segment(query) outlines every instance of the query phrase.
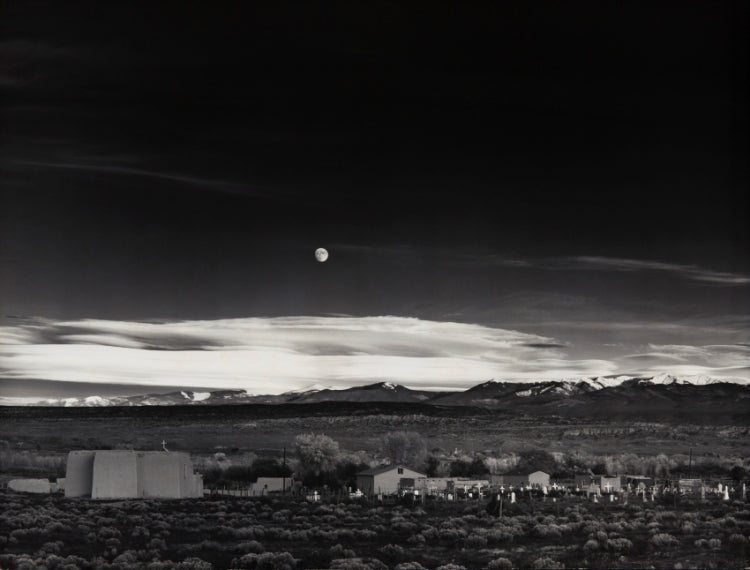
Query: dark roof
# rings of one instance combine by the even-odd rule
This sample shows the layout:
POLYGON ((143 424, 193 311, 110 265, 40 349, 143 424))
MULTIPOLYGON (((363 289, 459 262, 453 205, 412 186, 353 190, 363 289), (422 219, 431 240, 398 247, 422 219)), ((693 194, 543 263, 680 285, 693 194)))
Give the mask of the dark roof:
POLYGON ((365 470, 357 473, 357 475, 376 475, 400 468, 408 469, 425 477, 425 475, 407 466, 399 464, 393 465, 381 465, 381 466, 365 470))

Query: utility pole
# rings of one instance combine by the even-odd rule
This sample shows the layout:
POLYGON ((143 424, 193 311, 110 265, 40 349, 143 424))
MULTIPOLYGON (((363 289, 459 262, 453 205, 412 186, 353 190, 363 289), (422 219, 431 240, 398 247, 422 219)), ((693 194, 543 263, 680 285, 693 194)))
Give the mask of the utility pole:
POLYGON ((284 446, 283 451, 283 459, 282 480, 282 496, 285 496, 286 470, 287 472, 286 465, 286 450, 284 446))
POLYGON ((689 468, 688 479, 692 479, 692 448, 690 448, 689 455, 689 468))

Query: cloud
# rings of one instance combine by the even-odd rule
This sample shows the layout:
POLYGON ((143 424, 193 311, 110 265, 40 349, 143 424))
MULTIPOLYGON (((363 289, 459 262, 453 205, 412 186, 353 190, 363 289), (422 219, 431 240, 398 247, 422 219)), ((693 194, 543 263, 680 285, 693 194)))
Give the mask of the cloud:
POLYGON ((719 272, 697 266, 654 261, 588 256, 579 256, 577 257, 565 257, 558 260, 561 269, 574 269, 603 270, 629 272, 638 271, 658 271, 670 273, 688 279, 724 285, 750 285, 750 275, 739 274, 727 272, 719 272))
POLYGON ((40 321, 27 325, 0 327, 1 351, 6 377, 44 379, 65 382, 97 382, 173 386, 196 385, 247 389, 253 392, 281 392, 316 383, 345 387, 389 379, 413 387, 461 388, 492 377, 536 378, 539 370, 529 366, 529 362, 546 362, 567 374, 609 372, 610 366, 582 362, 566 362, 559 342, 549 337, 478 325, 385 316, 381 317, 302 317, 256 318, 154 323, 84 319, 73 321, 40 321))
POLYGON ((489 266, 528 269, 538 269, 554 271, 572 270, 577 271, 597 271, 622 272, 655 271, 667 273, 685 279, 720 285, 733 286, 750 285, 750 275, 728 272, 720 272, 694 265, 680 264, 658 261, 592 256, 569 256, 533 259, 525 259, 513 258, 494 253, 482 254, 469 254, 457 252, 453 256, 453 260, 472 266, 489 266))
POLYGON ((446 264, 470 267, 501 267, 513 269, 529 269, 555 271, 596 271, 629 273, 646 271, 666 273, 682 279, 727 286, 737 286, 750 285, 750 275, 738 273, 716 271, 695 265, 678 264, 660 261, 594 256, 568 256, 537 258, 519 258, 491 252, 481 253, 459 249, 445 248, 441 250, 419 248, 404 245, 374 246, 343 244, 333 244, 337 250, 372 255, 383 255, 393 258, 408 259, 430 255, 432 259, 446 264))
POLYGON ((13 161, 13 163, 22 166, 29 166, 37 168, 60 169, 149 178, 180 183, 204 189, 208 189, 230 193, 278 198, 282 197, 279 190, 244 183, 240 183, 224 180, 208 179, 180 173, 159 171, 139 168, 130 166, 93 164, 95 163, 21 161, 13 161))
POLYGON ((727 345, 669 345, 649 344, 647 352, 622 355, 621 361, 638 362, 642 368, 641 373, 663 373, 693 376, 708 376, 718 378, 747 378, 748 364, 750 360, 750 347, 741 344, 727 345))
POLYGON ((387 380, 415 388, 440 389, 463 389, 490 378, 521 381, 573 378, 631 373, 635 364, 639 375, 666 373, 711 375, 719 378, 746 377, 750 347, 740 344, 713 345, 655 344, 642 345, 642 351, 625 344, 583 354, 580 348, 557 338, 473 324, 432 321, 394 316, 360 317, 292 317, 226 319, 197 321, 139 322, 86 319, 70 321, 37 320, 0 328, 0 357, 5 378, 132 385, 197 386, 246 389, 252 393, 280 393, 317 383, 342 388, 387 380))

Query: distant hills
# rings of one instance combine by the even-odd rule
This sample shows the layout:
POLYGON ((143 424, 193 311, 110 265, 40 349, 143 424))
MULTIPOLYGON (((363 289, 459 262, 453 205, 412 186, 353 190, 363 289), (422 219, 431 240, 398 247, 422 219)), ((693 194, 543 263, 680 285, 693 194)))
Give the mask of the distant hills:
POLYGON ((747 384, 731 383, 705 377, 680 378, 668 375, 650 377, 603 377, 558 381, 521 382, 491 380, 462 391, 436 391, 414 390, 394 383, 386 382, 344 389, 316 386, 277 395, 252 395, 243 390, 221 390, 202 392, 184 390, 167 393, 130 396, 106 397, 94 395, 88 397, 41 400, 30 405, 58 407, 157 406, 199 406, 253 404, 318 404, 326 402, 369 403, 374 402, 429 405, 443 407, 463 406, 496 410, 546 412, 557 414, 587 410, 587 415, 596 415, 599 409, 605 414, 629 413, 634 408, 658 414, 660 410, 672 414, 698 407, 714 412, 750 410, 750 388, 747 384))

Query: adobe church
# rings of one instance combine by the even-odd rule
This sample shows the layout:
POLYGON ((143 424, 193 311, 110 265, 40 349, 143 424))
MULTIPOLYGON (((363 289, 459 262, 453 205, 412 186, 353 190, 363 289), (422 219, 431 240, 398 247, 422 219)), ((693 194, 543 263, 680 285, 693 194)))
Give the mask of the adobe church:
POLYGON ((113 450, 84 450, 69 452, 67 460, 65 490, 65 497, 88 497, 99 499, 162 498, 168 499, 197 498, 204 496, 202 475, 194 473, 189 454, 184 452, 113 450))

